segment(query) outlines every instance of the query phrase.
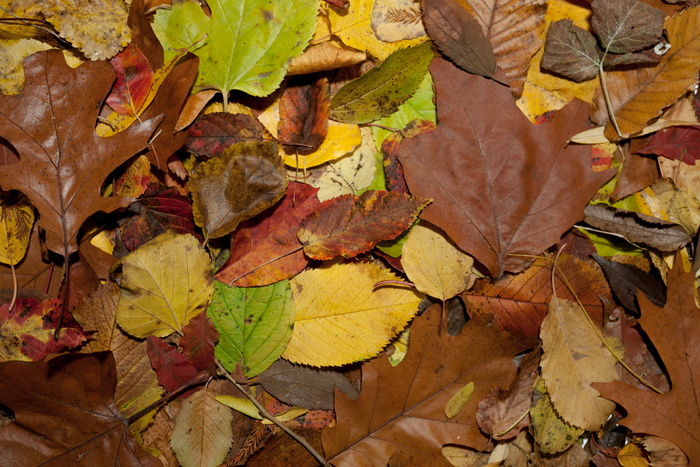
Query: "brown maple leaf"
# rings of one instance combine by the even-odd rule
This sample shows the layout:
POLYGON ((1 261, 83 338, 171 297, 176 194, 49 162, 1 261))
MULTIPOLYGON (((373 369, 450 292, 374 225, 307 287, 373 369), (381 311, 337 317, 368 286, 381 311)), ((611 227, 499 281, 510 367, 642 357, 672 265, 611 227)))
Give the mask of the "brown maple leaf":
POLYGON ((437 89, 438 125, 434 132, 403 141, 399 153, 409 188, 414 195, 435 199, 420 216, 443 229, 457 245, 482 263, 494 277, 500 277, 507 271, 518 271, 529 260, 513 255, 536 255, 558 242, 562 234, 583 217, 583 209, 600 186, 614 174, 610 171, 595 173, 590 168, 590 150, 586 147, 566 144, 570 137, 588 128, 587 106, 579 100, 569 104, 546 123, 536 126, 530 123, 515 105, 508 89, 492 81, 465 73, 443 59, 435 59, 430 68, 437 89))
POLYGON ((664 394, 636 388, 619 381, 608 383, 596 383, 592 386, 600 392, 601 396, 617 402, 627 410, 628 414, 620 423, 639 433, 645 433, 668 439, 682 449, 692 462, 700 458, 700 390, 694 383, 700 380, 700 313, 694 302, 694 275, 684 272, 680 256, 676 255, 675 266, 667 276, 668 287, 666 304, 662 309, 655 306, 642 294, 637 294, 642 314, 638 322, 654 344, 668 371, 673 388, 664 394))

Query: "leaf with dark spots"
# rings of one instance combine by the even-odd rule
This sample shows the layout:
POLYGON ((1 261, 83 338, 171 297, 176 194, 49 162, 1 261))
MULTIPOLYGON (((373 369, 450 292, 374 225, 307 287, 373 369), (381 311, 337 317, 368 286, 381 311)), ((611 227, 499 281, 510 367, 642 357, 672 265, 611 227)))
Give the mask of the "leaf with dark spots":
POLYGON ((279 102, 279 109, 278 138, 287 153, 309 154, 317 150, 326 137, 330 110, 330 90, 327 77, 313 75, 303 75, 290 78, 279 102))
POLYGON ((221 154, 223 150, 236 143, 247 141, 261 141, 264 137, 264 130, 262 124, 255 118, 249 115, 224 113, 210 113, 198 117, 188 131, 188 136, 183 147, 195 155, 213 157, 221 154))
POLYGON ((605 273, 613 292, 621 304, 628 310, 634 312, 639 313, 639 306, 637 300, 637 292, 642 291, 646 296, 655 306, 662 307, 664 306, 666 299, 663 283, 649 274, 634 266, 607 260, 595 254, 592 256, 601 267, 605 273))

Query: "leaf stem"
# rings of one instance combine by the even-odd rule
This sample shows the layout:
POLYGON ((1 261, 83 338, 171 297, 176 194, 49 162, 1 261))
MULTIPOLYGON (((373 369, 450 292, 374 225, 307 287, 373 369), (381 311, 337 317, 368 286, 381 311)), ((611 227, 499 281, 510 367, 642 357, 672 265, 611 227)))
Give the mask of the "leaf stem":
POLYGON ((614 112, 607 87, 605 76, 605 73, 603 69, 602 59, 599 65, 599 76, 601 84, 601 88, 609 117, 611 123, 616 132, 618 138, 622 139, 622 137, 614 112))
POLYGON ((259 403, 255 397, 231 376, 231 375, 217 359, 216 362, 218 368, 222 375, 227 379, 253 403, 258 410, 261 416, 269 420, 298 442, 318 461, 325 467, 332 467, 332 465, 311 446, 306 439, 296 433, 273 416, 263 405, 259 403))

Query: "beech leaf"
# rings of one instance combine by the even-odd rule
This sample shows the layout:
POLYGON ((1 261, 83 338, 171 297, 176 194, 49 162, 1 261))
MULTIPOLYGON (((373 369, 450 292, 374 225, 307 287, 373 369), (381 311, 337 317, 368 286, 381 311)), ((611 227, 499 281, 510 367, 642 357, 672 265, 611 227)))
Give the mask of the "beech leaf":
POLYGON ((377 264, 363 262, 329 265, 304 271, 291 280, 291 284, 296 310, 292 337, 282 356, 295 363, 313 366, 338 366, 363 360, 374 356, 395 337, 401 332, 415 314, 422 297, 416 292, 410 289, 395 287, 384 287, 374 288, 375 283, 385 280, 399 280, 396 275, 377 264))
POLYGON ((496 72, 496 61, 491 43, 484 35, 482 28, 477 21, 459 2, 451 0, 423 0, 422 3, 425 26, 431 38, 436 44, 442 53, 465 71, 483 76, 491 77, 496 72))
POLYGON ((206 229, 207 238, 217 238, 229 234, 243 221, 256 215, 275 204, 285 193, 287 182, 283 164, 278 154, 278 145, 271 141, 247 141, 235 144, 223 151, 222 155, 200 164, 190 176, 190 189, 192 194, 194 217, 196 224, 206 229))
POLYGON ((558 241, 562 234, 583 217, 583 208, 602 184, 612 176, 611 172, 594 173, 590 168, 590 154, 586 147, 567 145, 568 139, 585 128, 585 105, 580 102, 573 103, 558 112, 553 119, 539 126, 532 125, 515 105, 509 90, 498 84, 463 72, 445 60, 435 59, 430 67, 436 86, 439 124, 434 132, 402 141, 398 154, 409 188, 414 195, 435 198, 420 216, 445 231, 457 246, 483 264, 493 276, 500 277, 507 271, 517 271, 528 261, 513 254, 536 255, 558 241), (528 190, 512 190, 512 180, 520 180, 528 190))
POLYGON ((577 82, 589 80, 595 77, 598 73, 601 60, 601 55, 594 36, 588 31, 574 25, 571 20, 560 20, 551 24, 548 30, 545 45, 544 54, 541 61, 542 68, 564 76, 577 82))
POLYGON ((400 193, 370 190, 360 195, 343 195, 324 202, 301 223, 298 233, 299 240, 304 244, 304 252, 313 259, 331 259, 338 256, 351 257, 368 251, 381 241, 395 238, 411 226, 419 213, 430 201, 400 193))
POLYGON ((592 12, 591 25, 593 30, 600 40, 604 49, 612 53, 626 53, 635 52, 654 45, 659 42, 663 33, 664 23, 664 12, 638 0, 594 0, 591 5, 592 12))
POLYGON ((425 43, 415 47, 398 50, 390 55, 379 67, 372 69, 357 79, 347 84, 334 95, 331 101, 330 117, 336 121, 359 124, 373 121, 392 113, 417 90, 426 72, 433 55, 430 43, 425 43))

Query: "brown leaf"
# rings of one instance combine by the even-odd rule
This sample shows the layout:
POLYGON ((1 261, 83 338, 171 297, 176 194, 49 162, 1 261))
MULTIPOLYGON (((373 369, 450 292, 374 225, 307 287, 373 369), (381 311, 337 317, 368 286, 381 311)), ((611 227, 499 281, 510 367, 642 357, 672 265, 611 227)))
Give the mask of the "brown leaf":
POLYGON ((184 148, 196 155, 213 157, 221 154, 223 150, 237 143, 247 141, 259 141, 263 139, 264 130, 260 121, 249 115, 217 112, 200 116, 189 129, 188 136, 184 148))
POLYGON ((433 133, 403 141, 399 153, 409 188, 415 196, 431 197, 436 200, 420 216, 443 229, 458 246, 481 262, 493 276, 500 277, 507 271, 517 271, 528 261, 514 254, 536 255, 557 242, 562 234, 583 217, 583 208, 600 186, 613 175, 610 171, 595 173, 590 170, 590 151, 586 147, 567 145, 568 138, 586 128, 585 118, 586 106, 577 100, 558 112, 553 119, 536 127, 517 109, 508 90, 494 82, 466 74, 444 60, 435 59, 430 67, 436 84, 439 125, 433 133), (517 180, 523 188, 513 190, 513 180, 517 180))
POLYGON ((638 291, 642 291, 651 302, 658 306, 663 306, 665 302, 665 295, 663 283, 646 272, 632 265, 607 260, 594 253, 593 257, 601 267, 605 273, 612 289, 619 302, 626 308, 633 312, 639 312, 636 296, 638 291))
POLYGON ((206 372, 212 376, 217 374, 214 353, 214 347, 219 335, 210 319, 206 316, 206 310, 203 310, 200 314, 191 319, 189 323, 183 327, 183 335, 180 341, 180 345, 188 359, 198 372, 206 372))
POLYGON ((340 45, 335 45, 329 42, 322 42, 322 43, 310 46, 300 55, 293 58, 289 63, 287 75, 297 75, 337 69, 354 65, 363 62, 366 58, 366 54, 351 48, 340 45))
POLYGON ((290 78, 285 89, 280 97, 279 108, 278 138, 289 155, 297 151, 301 154, 309 154, 315 151, 325 139, 328 128, 328 119, 330 112, 330 90, 327 78, 313 75, 305 75, 290 78))
POLYGON ((94 128, 100 104, 111 86, 115 76, 112 67, 106 62, 88 62, 75 69, 68 67, 60 51, 48 51, 34 55, 25 61, 26 85, 19 96, 0 96, 0 108, 4 109, 0 117, 0 131, 13 145, 20 155, 20 161, 5 167, 0 176, 0 184, 4 190, 16 189, 25 193, 40 213, 39 224, 47 231, 46 242, 49 249, 65 256, 77 250, 77 234, 84 221, 98 210, 108 213, 129 203, 129 199, 121 197, 100 197, 98 193, 105 179, 113 170, 147 145, 148 140, 158 123, 157 119, 146 120, 111 138, 101 138, 96 135, 94 128))
POLYGON ((93 354, 71 354, 59 356, 48 361, 31 363, 18 362, 0 363, 0 403, 14 411, 16 421, 0 430, 0 445, 4 462, 13 465, 90 465, 161 466, 156 458, 142 450, 129 433, 128 425, 113 401, 114 388, 117 381, 114 359, 110 351, 93 354))
POLYGON ((591 25, 592 29, 601 41, 602 47, 613 53, 626 53, 635 52, 658 43, 663 32, 664 22, 664 13, 657 9, 638 0, 594 0, 591 5, 592 10, 591 25))
POLYGON ((553 72, 578 82, 590 80, 598 74, 601 55, 594 36, 588 31, 574 25, 572 20, 564 19, 551 24, 547 34, 544 53, 541 63, 542 68, 553 72))
POLYGON ((422 3, 424 24, 428 33, 443 54, 464 70, 478 75, 491 77, 496 72, 496 61, 491 44, 484 35, 481 27, 471 14, 457 2, 450 0, 423 0, 422 3))
POLYGON ((276 203, 285 193, 287 182, 283 163, 278 154, 278 145, 273 141, 248 141, 235 144, 226 149, 221 156, 200 164, 190 177, 190 189, 192 194, 194 216, 196 224, 206 229, 207 238, 216 238, 226 235, 234 230, 239 223, 258 214, 276 203))
POLYGON ((650 157, 642 156, 635 153, 635 148, 643 144, 644 139, 635 138, 631 142, 629 149, 625 151, 623 164, 614 189, 610 196, 611 202, 615 202, 631 194, 642 190, 650 185, 660 177, 659 168, 655 157, 650 157))
POLYGON ((700 392, 694 383, 700 379, 699 349, 700 315, 694 301, 694 275, 684 272, 681 258, 677 253, 674 267, 667 275, 668 288, 666 306, 658 308, 642 295, 637 296, 643 313, 638 321, 653 343, 669 373, 672 384, 671 390, 664 394, 634 388, 619 381, 611 383, 593 385, 601 395, 622 405, 629 415, 619 422, 636 432, 650 434, 668 439, 682 449, 692 462, 700 457, 700 392))
POLYGON ((383 355, 363 364, 362 390, 359 398, 353 402, 336 391, 337 424, 323 431, 323 446, 328 460, 338 465, 384 465, 395 453, 406 452, 413 456, 413 465, 450 466, 440 451, 442 446, 449 443, 486 448, 488 439, 479 429, 473 415, 477 404, 494 386, 504 386, 511 381, 515 371, 511 357, 529 346, 528 340, 495 330, 489 323, 489 317, 484 316, 469 321, 459 336, 451 337, 444 333, 438 337, 437 330, 441 322, 439 306, 435 306, 415 321, 411 328, 411 345, 403 362, 394 368, 383 355), (448 421, 444 412, 445 405, 452 395, 469 382, 475 382, 474 393, 461 412, 448 421))

